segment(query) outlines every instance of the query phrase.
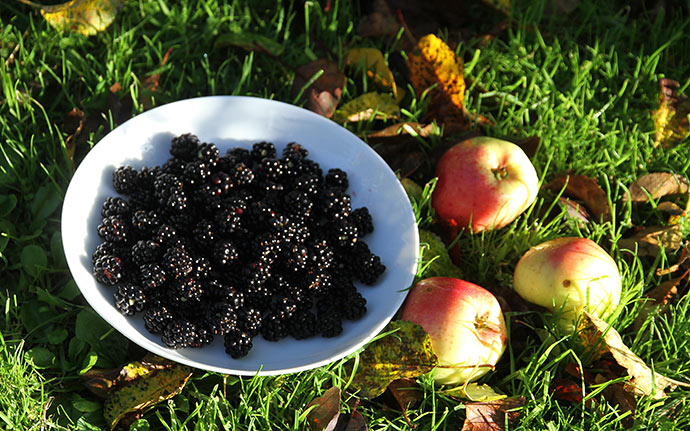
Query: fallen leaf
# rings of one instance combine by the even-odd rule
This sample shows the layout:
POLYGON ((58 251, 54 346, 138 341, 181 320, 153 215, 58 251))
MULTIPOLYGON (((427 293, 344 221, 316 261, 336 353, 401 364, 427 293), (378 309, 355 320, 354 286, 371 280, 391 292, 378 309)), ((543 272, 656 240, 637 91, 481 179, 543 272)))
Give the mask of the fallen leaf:
POLYGON ((506 429, 506 425, 514 422, 518 417, 520 413, 519 409, 525 405, 526 401, 525 397, 506 398, 499 400, 487 402, 471 402, 465 404, 466 412, 466 417, 461 431, 502 431, 506 429))
POLYGON ((559 197, 558 202, 561 206, 565 208, 568 216, 576 220, 581 223, 586 224, 591 221, 591 216, 583 204, 564 197, 559 197))
POLYGON ((373 118, 381 120, 386 120, 399 118, 400 114, 400 109, 397 103, 390 94, 374 92, 369 92, 361 95, 347 102, 340 108, 336 110, 333 116, 333 120, 339 123, 365 121, 373 118))
POLYGON ((361 17, 357 26, 357 32, 360 37, 374 37, 379 38, 389 36, 394 36, 399 30, 401 26, 393 14, 388 4, 385 0, 375 0, 370 4, 371 10, 369 13, 361 17))
POLYGON ((403 379, 397 379, 393 381, 388 385, 387 390, 392 396, 396 403, 398 410, 405 412, 410 406, 414 406, 421 401, 423 397, 423 393, 417 384, 415 379, 409 378, 405 378, 403 379))
POLYGON ((654 146, 657 147, 667 148, 675 145, 687 138, 690 134, 690 123, 688 117, 690 114, 690 99, 683 94, 678 95, 678 91, 680 84, 676 81, 662 77, 659 82, 661 88, 659 96, 659 108, 653 112, 653 117, 656 129, 654 146))
POLYGON ((650 200, 656 200, 664 196, 675 194, 687 194, 690 189, 689 181, 683 176, 678 174, 659 172, 661 173, 653 173, 641 176, 629 187, 629 193, 623 196, 624 202, 630 201, 635 202, 647 202, 650 200))
POLYGON ((681 250, 681 254, 677 262, 667 268, 659 268, 655 271, 657 276, 662 276, 666 275, 671 274, 679 270, 688 261, 688 257, 690 257, 690 251, 686 243, 681 250))
POLYGON ((88 36, 93 35, 107 28, 114 20, 119 10, 125 2, 125 0, 72 0, 61 4, 53 5, 42 5, 29 0, 19 0, 20 2, 39 9, 41 14, 48 23, 57 30, 75 32, 88 36))
POLYGON ((308 404, 307 408, 314 407, 307 415, 307 421, 313 431, 320 431, 326 429, 326 428, 335 416, 339 414, 340 410, 340 401, 341 391, 337 386, 333 386, 326 391, 323 395, 314 399, 308 404))
POLYGON ((611 220, 611 212, 606 194, 594 179, 583 175, 573 175, 565 174, 555 178, 545 185, 545 188, 549 189, 557 193, 564 189, 563 195, 577 199, 583 202, 592 215, 595 220, 599 220, 606 222, 611 220))
POLYGON ((345 413, 339 413, 335 416, 324 430, 325 431, 365 431, 368 429, 364 417, 358 412, 354 410, 351 414, 345 413))
POLYGON ((327 59, 317 59, 298 68, 292 86, 292 95, 297 101, 306 100, 306 108, 328 118, 332 117, 339 103, 342 93, 342 89, 346 81, 346 77, 338 68, 337 64, 327 59), (318 76, 312 83, 311 81, 318 74, 318 76))
MULTIPOLYGON (((106 107, 105 118, 112 118, 113 128, 131 118, 133 106, 133 102, 128 92, 122 97, 118 95, 122 90, 121 84, 117 81, 108 89, 110 90, 106 95, 106 107)), ((105 124, 109 129, 110 125, 105 124)))
POLYGON ((134 362, 125 367, 123 379, 126 383, 114 387, 104 403, 103 414, 112 431, 125 415, 140 411, 150 406, 173 397, 181 391, 192 374, 192 368, 159 357, 151 356, 147 361, 134 362))
MULTIPOLYGON (((637 405, 637 401, 634 394, 627 390, 624 382, 616 382, 606 386, 601 393, 607 401, 616 407, 616 410, 619 415, 630 414, 622 419, 622 424, 627 428, 631 428, 634 422, 633 419, 635 410, 637 405)), ((598 381, 596 383, 604 383, 598 381)))
POLYGON ((434 125, 432 124, 425 125, 415 122, 401 122, 389 126, 383 129, 370 133, 366 135, 368 141, 373 142, 384 142, 388 139, 397 137, 400 135, 410 135, 415 134, 423 138, 426 138, 430 136, 434 130, 434 125))
POLYGON ((409 54, 407 64, 411 82, 417 96, 421 98, 424 92, 430 91, 429 115, 442 123, 449 122, 467 123, 463 102, 465 90, 464 69, 462 61, 445 42, 433 34, 428 34, 420 39, 415 50, 409 54))
POLYGON ((241 31, 243 32, 233 32, 224 34, 218 37, 218 38, 214 44, 214 50, 219 48, 228 47, 238 47, 251 52, 251 51, 266 52, 274 56, 278 56, 282 54, 284 50, 284 46, 273 39, 263 35, 255 33, 241 31))
POLYGON ((645 294, 642 299, 644 302, 637 317, 634 321, 632 326, 638 332, 650 315, 664 313, 668 308, 669 303, 678 293, 678 286, 687 276, 690 272, 689 268, 685 273, 680 276, 664 282, 655 287, 645 294))
POLYGON ((462 278, 462 271, 452 261, 449 255, 445 244, 439 236, 429 231, 423 229, 419 229, 419 242, 421 247, 420 264, 422 271, 419 276, 423 278, 428 278, 438 276, 462 278))
POLYGON ((418 144, 410 135, 399 135, 399 137, 387 140, 387 142, 372 146, 375 151, 383 158, 391 169, 404 179, 413 173, 423 164, 426 157, 423 152, 419 149, 418 144))
POLYGON ((466 399, 477 402, 489 402, 507 398, 507 395, 498 393, 490 386, 486 384, 480 384, 472 382, 449 390, 445 393, 455 393, 460 392, 461 396, 466 399))
POLYGON ((347 51, 345 55, 345 61, 348 66, 359 68, 364 68, 368 77, 373 79, 375 83, 385 88, 389 88, 393 92, 393 96, 396 102, 400 100, 398 90, 393 73, 388 66, 382 52, 376 48, 354 48, 347 51))
POLYGON ((419 325, 405 321, 391 321, 382 332, 387 334, 370 343, 360 355, 359 365, 352 380, 352 386, 357 390, 360 398, 374 398, 384 393, 389 384, 395 380, 405 378, 413 378, 429 372, 439 364, 438 360, 432 349, 430 336, 419 325))
POLYGON ((658 210, 668 213, 671 216, 686 216, 686 211, 674 202, 668 201, 663 201, 658 204, 657 207, 658 210))
POLYGON ((624 389, 636 395, 651 396, 655 399, 666 397, 665 389, 672 390, 679 386, 690 386, 689 384, 668 378, 651 370, 642 359, 630 350, 623 342, 618 332, 601 319, 585 311, 578 328, 578 334, 585 346, 591 346, 593 355, 600 357, 610 353, 617 364, 625 370, 626 374, 631 378, 624 383, 624 389))
POLYGON ((660 252, 662 247, 666 250, 674 251, 680 248, 683 244, 683 237, 682 230, 680 225, 673 225, 669 226, 652 226, 639 229, 633 236, 619 240, 618 243, 619 248, 633 251, 637 250, 637 256, 655 256, 660 252))
POLYGON ((556 378, 551 381, 549 393, 555 398, 559 400, 580 404, 584 398, 584 391, 582 385, 566 378, 556 378))

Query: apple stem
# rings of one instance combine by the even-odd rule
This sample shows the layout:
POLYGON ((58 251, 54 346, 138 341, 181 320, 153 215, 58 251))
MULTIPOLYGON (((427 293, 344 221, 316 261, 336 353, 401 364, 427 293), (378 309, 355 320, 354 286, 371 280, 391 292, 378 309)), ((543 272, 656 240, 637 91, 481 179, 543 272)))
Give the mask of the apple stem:
POLYGON ((493 169, 492 172, 494 175, 496 179, 501 180, 508 176, 508 170, 504 167, 498 167, 500 168, 493 169))

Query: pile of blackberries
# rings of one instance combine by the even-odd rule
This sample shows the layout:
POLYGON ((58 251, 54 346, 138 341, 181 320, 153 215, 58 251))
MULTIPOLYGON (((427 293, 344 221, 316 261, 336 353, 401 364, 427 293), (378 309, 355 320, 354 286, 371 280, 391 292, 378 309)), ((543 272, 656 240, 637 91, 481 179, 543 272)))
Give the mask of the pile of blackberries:
POLYGON ((385 269, 378 256, 371 252, 362 238, 373 231, 372 217, 366 207, 352 210, 347 173, 339 169, 330 169, 324 174, 318 164, 309 158, 307 150, 295 142, 288 144, 279 156, 273 143, 258 142, 249 149, 236 147, 221 156, 213 143, 202 143, 195 135, 185 134, 171 140, 170 157, 162 166, 137 168, 120 166, 113 173, 113 186, 121 196, 108 197, 102 207, 102 221, 97 230, 103 241, 92 255, 93 273, 100 283, 114 287, 114 305, 125 315, 143 314, 146 330, 158 335, 169 348, 200 347, 211 342, 215 336, 223 336, 227 353, 234 358, 244 357, 252 347, 252 338, 260 334, 265 340, 276 341, 289 336, 300 340, 314 336, 334 337, 342 333, 342 321, 360 319, 366 311, 366 301, 353 283, 374 284, 385 269))

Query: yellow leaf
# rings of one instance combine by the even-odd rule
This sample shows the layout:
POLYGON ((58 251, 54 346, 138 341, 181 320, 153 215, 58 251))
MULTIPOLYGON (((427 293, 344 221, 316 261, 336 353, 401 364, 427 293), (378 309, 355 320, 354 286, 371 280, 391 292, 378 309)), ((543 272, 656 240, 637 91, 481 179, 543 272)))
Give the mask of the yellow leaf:
POLYGON ((57 5, 42 5, 29 0, 18 0, 21 2, 30 6, 40 9, 41 14, 48 23, 53 27, 59 30, 75 32, 88 36, 93 35, 107 28, 114 20, 119 10, 126 0, 73 0, 57 5))
POLYGON ((414 52, 409 55, 407 63, 412 85, 418 97, 431 87, 435 86, 431 91, 430 109, 436 111, 437 116, 442 120, 449 119, 460 119, 460 123, 465 119, 463 102, 465 90, 464 69, 462 61, 445 42, 433 34, 429 34, 420 39, 414 52))
POLYGON ((659 80, 661 88, 659 96, 659 108, 653 112, 653 116, 656 132, 654 146, 656 147, 660 146, 667 148, 680 142, 690 136, 690 99, 683 94, 678 95, 679 82, 672 80, 663 78, 659 80))
POLYGON ((399 101, 398 89, 392 72, 388 66, 381 51, 375 48, 356 48, 348 51, 345 56, 346 64, 353 67, 363 67, 366 71, 368 77, 373 79, 377 84, 383 87, 391 89, 396 100, 399 101))
POLYGON ((334 113, 333 120, 339 123, 364 121, 372 118, 385 120, 400 117, 400 109, 393 97, 388 94, 373 92, 366 93, 346 103, 334 113))

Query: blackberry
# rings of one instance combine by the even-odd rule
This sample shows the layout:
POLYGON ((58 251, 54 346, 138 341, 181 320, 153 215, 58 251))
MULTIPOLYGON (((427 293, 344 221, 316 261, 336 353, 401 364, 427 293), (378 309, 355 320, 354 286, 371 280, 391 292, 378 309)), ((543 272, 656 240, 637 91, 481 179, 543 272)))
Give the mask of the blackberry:
POLYGON ((164 270, 162 266, 157 263, 147 263, 149 264, 144 264, 139 267, 139 279, 142 286, 150 290, 159 288, 165 284, 166 279, 166 275, 164 270))
POLYGON ((196 156, 200 142, 197 136, 190 133, 186 133, 172 139, 170 149, 171 155, 188 162, 193 160, 196 156))
POLYGON ((342 170, 337 168, 333 168, 328 170, 324 180, 325 186, 345 192, 349 186, 349 181, 346 172, 342 170))
POLYGON ((330 236, 333 239, 333 243, 338 247, 345 248, 353 246, 357 241, 360 236, 356 225, 347 219, 338 220, 331 227, 332 232, 330 236))
POLYGON ((136 169, 130 166, 121 166, 116 169, 113 174, 112 182, 116 192, 128 196, 137 189, 137 183, 138 173, 136 169))
POLYGON ((244 162, 240 162, 234 166, 230 172, 227 172, 230 176, 234 183, 238 186, 247 186, 253 183, 255 178, 255 174, 244 162))
POLYGON ((244 293, 245 300, 247 304, 260 310, 266 309, 270 304, 272 300, 272 295, 270 290, 266 287, 262 285, 256 285, 247 287, 244 293))
POLYGON ((320 180, 323 176, 323 172, 318 163, 310 159, 305 159, 298 165, 301 173, 317 176, 320 180))
POLYGON ((262 179, 265 179, 274 182, 279 182, 286 172, 285 166, 280 159, 264 158, 260 162, 257 168, 258 173, 262 179))
POLYGON ((155 233, 152 239, 157 242, 163 246, 169 246, 175 244, 178 234, 175 228, 171 225, 166 223, 167 224, 162 224, 157 228, 155 233))
POLYGON ((345 218, 351 213, 351 203, 350 196, 339 190, 334 188, 326 188, 320 193, 318 202, 323 213, 329 220, 340 220, 345 218))
POLYGON ((331 276, 326 272, 322 272, 310 271, 300 278, 301 286, 303 289, 311 295, 319 295, 328 291, 332 287, 331 276))
POLYGON ((378 279, 385 271, 386 267, 381 262, 380 257, 374 254, 370 254, 363 262, 359 272, 358 273, 358 277, 361 282, 366 285, 373 285, 378 279))
POLYGON ((297 309, 297 304, 291 297, 283 296, 278 299, 272 303, 270 307, 271 313, 275 315, 284 320, 291 318, 296 313, 297 309))
POLYGON ((182 177, 184 184, 193 187, 197 187, 201 185, 211 176, 212 172, 211 167, 205 162, 198 160, 186 165, 185 170, 182 177))
POLYGON ((348 218, 357 228, 358 234, 360 238, 373 232, 374 231, 373 220, 371 215, 367 207, 362 207, 352 211, 348 218))
POLYGON ((294 180, 293 186, 295 190, 305 193, 310 197, 316 197, 319 192, 322 180, 320 176, 313 174, 307 173, 301 175, 294 180))
POLYGON ((185 319, 173 319, 167 326, 163 332, 161 340, 166 346, 175 349, 179 349, 188 347, 195 343, 195 340, 197 328, 193 323, 185 319))
POLYGON ((164 208, 168 209, 175 212, 181 212, 185 211, 188 207, 188 199, 187 195, 185 191, 181 189, 173 189, 163 204, 164 208))
POLYGON ((219 157, 219 151, 215 144, 211 143, 203 143, 198 147, 197 154, 197 159, 201 162, 205 164, 210 167, 214 167, 217 165, 219 157))
POLYGON ((236 232, 241 227, 241 217, 246 207, 242 206, 234 206, 234 204, 230 204, 230 207, 222 209, 215 215, 215 221, 220 233, 227 235, 236 232))
POLYGON ((214 249, 213 254, 214 261, 219 265, 223 267, 228 266, 239 258, 239 253, 237 249, 231 241, 224 241, 216 245, 214 249))
POLYGON ((146 310, 143 316, 145 327, 151 334, 161 334, 174 318, 171 312, 164 306, 160 305, 158 306, 154 306, 146 310))
POLYGON ((253 144, 250 155, 252 159, 258 162, 265 158, 272 159, 276 158, 277 152, 275 146, 269 142, 261 142, 253 144))
POLYGON ((218 172, 212 175, 207 186, 208 187, 207 192, 215 196, 220 196, 226 194, 235 186, 231 178, 227 173, 223 172, 218 172))
POLYGON ((198 256, 193 259, 193 269, 191 273, 193 276, 199 280, 203 280, 211 276, 212 267, 211 263, 206 257, 198 256))
POLYGON ((251 336, 245 332, 236 329, 229 332, 224 335, 224 345, 226 353, 236 360, 247 355, 253 346, 251 336))
POLYGON ((287 326, 288 334, 298 340, 310 338, 317 334, 317 327, 316 316, 310 310, 306 310, 295 314, 288 320, 287 326))
POLYGON ((286 323, 286 319, 282 318, 278 315, 273 314, 269 314, 263 318, 260 332, 263 338, 268 341, 277 341, 288 336, 288 332, 286 323))
POLYGON ((185 277, 184 279, 175 281, 169 288, 169 290, 171 297, 176 303, 183 302, 198 302, 201 298, 203 292, 203 288, 197 279, 193 277, 185 277))
POLYGON ((283 149, 282 154, 284 157, 288 157, 293 160, 298 161, 303 160, 307 158, 309 153, 307 149, 298 144, 293 142, 287 144, 287 146, 283 149))
POLYGON ((306 270, 309 264, 309 253, 307 247, 303 244, 294 244, 283 248, 282 255, 283 259, 282 264, 285 269, 290 272, 297 272, 306 270))
POLYGON ((307 218, 311 216, 314 207, 314 203, 309 194, 299 190, 293 190, 284 195, 284 205, 288 212, 302 218, 307 218))
POLYGON ((319 313, 317 317, 316 325, 317 329, 321 336, 329 338, 337 336, 341 334, 343 330, 342 323, 342 319, 338 313, 330 313, 327 312, 323 313, 319 313))
POLYGON ((113 243, 109 242, 101 242, 97 247, 92 256, 91 262, 95 265, 96 261, 101 257, 106 256, 118 256, 122 254, 122 248, 118 247, 113 243))
POLYGON ((97 228, 98 235, 106 241, 109 242, 119 244, 123 244, 129 242, 130 232, 130 227, 126 224, 124 220, 117 216, 111 216, 103 219, 101 224, 97 228))
POLYGON ((132 216, 131 220, 131 224, 134 230, 138 235, 145 236, 151 236, 161 223, 160 217, 156 211, 136 210, 132 216))
POLYGON ((193 259, 183 247, 176 246, 167 249, 163 256, 162 263, 165 271, 168 276, 174 279, 180 279, 188 275, 193 269, 193 259))
POLYGON ((321 271, 324 271, 331 267, 334 263, 335 254, 332 247, 328 243, 326 240, 322 239, 311 242, 308 247, 310 260, 312 264, 321 271))
POLYGON ((113 295, 116 308, 124 315, 134 315, 135 313, 143 310, 146 304, 146 295, 144 289, 140 286, 129 283, 119 285, 117 290, 113 295))
POLYGON ((214 335, 211 330, 200 323, 196 323, 197 330, 194 334, 194 338, 189 347, 199 348, 212 343, 214 339, 214 335))
POLYGON ((97 281, 105 285, 113 286, 117 284, 121 281, 123 274, 123 267, 121 259, 115 256, 107 255, 103 255, 96 260, 93 266, 93 273, 97 281))
POLYGON ((245 148, 240 147, 236 147, 227 150, 226 156, 230 157, 234 159, 238 162, 248 164, 251 160, 251 154, 249 150, 245 148))
POLYGON ((130 211, 130 207, 127 201, 122 198, 118 197, 108 197, 105 201, 102 208, 101 213, 101 217, 120 216, 125 218, 129 215, 130 211))
POLYGON ((216 239, 215 229, 212 223, 207 220, 200 220, 195 226, 192 232, 192 238, 197 245, 202 249, 207 249, 208 247, 212 247, 216 239))
POLYGON ((204 320, 207 326, 214 335, 221 335, 229 332, 237 328, 238 322, 238 315, 234 307, 230 304, 224 302, 212 303, 204 313, 204 320))
POLYGON ((257 309, 250 306, 239 309, 237 313, 238 315, 238 323, 237 325, 239 329, 245 332, 252 337, 259 334, 262 324, 263 320, 261 312, 257 309))
POLYGON ((184 172, 187 162, 181 158, 173 157, 169 159, 162 165, 161 170, 163 173, 172 174, 176 176, 181 176, 184 172))
POLYGON ((132 262, 137 266, 151 263, 158 260, 161 252, 160 244, 152 240, 139 240, 132 246, 131 251, 132 262))
POLYGON ((154 179, 154 194, 159 205, 166 206, 169 198, 174 193, 178 193, 182 191, 184 185, 178 176, 166 173, 161 173, 154 179))
POLYGON ((350 320, 357 320, 364 316, 367 310, 366 305, 366 299, 362 296, 360 292, 356 291, 347 293, 342 302, 341 311, 343 318, 350 320))

